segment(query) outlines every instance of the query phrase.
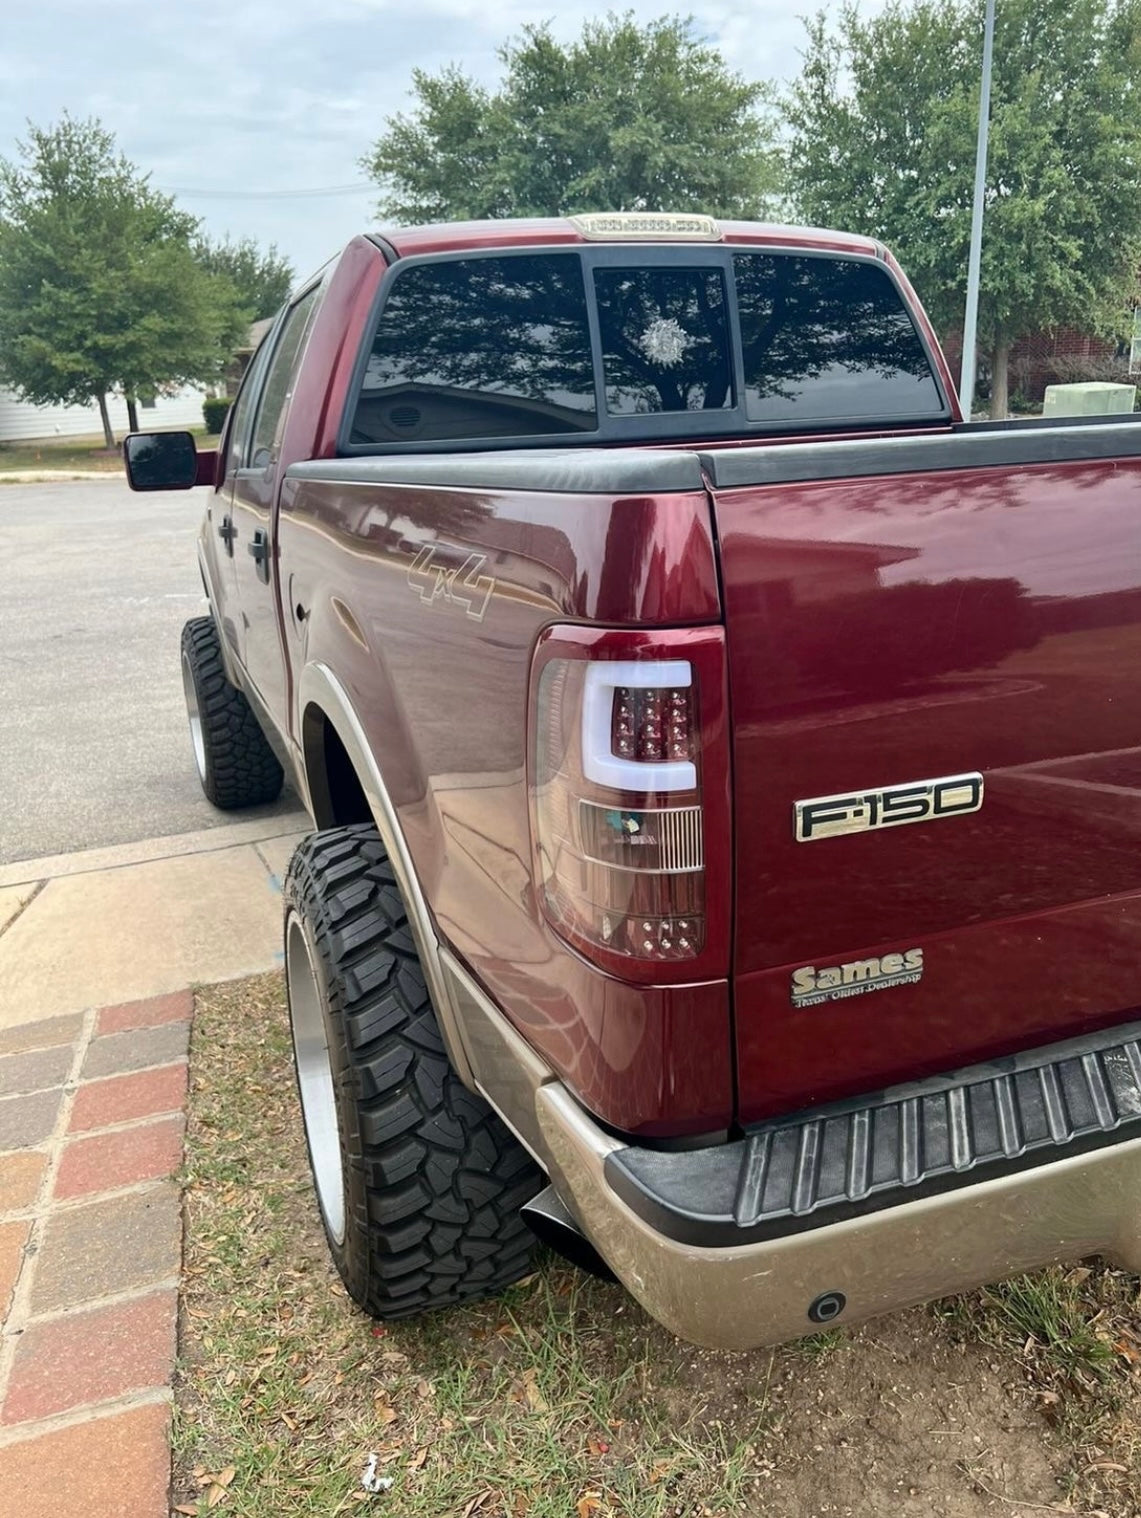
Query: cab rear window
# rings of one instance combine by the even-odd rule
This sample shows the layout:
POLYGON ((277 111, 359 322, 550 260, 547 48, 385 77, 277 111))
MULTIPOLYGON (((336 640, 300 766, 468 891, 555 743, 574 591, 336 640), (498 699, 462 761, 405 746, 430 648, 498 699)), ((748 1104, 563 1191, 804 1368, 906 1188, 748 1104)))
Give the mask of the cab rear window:
POLYGON ((574 253, 480 258, 413 265, 400 273, 386 302, 367 363, 353 425, 352 442, 365 443, 558 435, 596 428, 594 375, 582 262, 574 253))
POLYGON ((884 419, 910 420, 939 415, 943 403, 924 347, 895 286, 882 268, 858 260, 762 253, 738 253, 733 258, 743 361, 745 413, 750 421, 776 423, 830 423, 884 419))
POLYGON ((899 290, 883 265, 871 260, 780 251, 678 247, 674 249, 582 249, 428 259, 395 267, 365 362, 346 444, 367 451, 474 443, 707 437, 945 418, 949 412, 926 350, 899 290))

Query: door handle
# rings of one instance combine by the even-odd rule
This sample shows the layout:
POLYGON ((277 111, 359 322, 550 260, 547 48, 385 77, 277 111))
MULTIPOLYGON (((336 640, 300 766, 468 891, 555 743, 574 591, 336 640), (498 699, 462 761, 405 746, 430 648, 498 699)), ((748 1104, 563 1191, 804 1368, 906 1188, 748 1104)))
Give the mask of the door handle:
POLYGON ((222 521, 217 530, 220 538, 224 541, 228 555, 232 557, 234 552, 233 543, 237 533, 230 514, 223 515, 222 521))
POLYGON ((255 560, 257 577, 262 583, 269 584, 269 563, 270 547, 267 533, 260 529, 254 531, 252 540, 247 546, 247 551, 255 560))

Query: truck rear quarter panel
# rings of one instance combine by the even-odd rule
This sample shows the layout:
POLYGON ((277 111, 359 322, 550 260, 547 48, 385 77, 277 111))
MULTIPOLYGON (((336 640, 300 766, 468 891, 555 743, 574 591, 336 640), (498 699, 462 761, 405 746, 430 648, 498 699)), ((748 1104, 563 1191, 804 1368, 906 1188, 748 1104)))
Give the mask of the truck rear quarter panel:
MULTIPOLYGON (((707 498, 702 492, 629 497, 409 486, 286 477, 279 521, 286 650, 295 688, 307 661, 330 665, 348 693, 382 770, 440 935, 463 958, 509 1017, 598 1117, 616 1129, 647 1134, 702 1133, 727 1128, 733 1105, 728 989, 724 981, 676 988, 636 988, 605 976, 577 956, 545 925, 533 887, 527 783, 528 686, 533 649, 541 630, 555 622, 654 626, 717 621, 721 613, 707 498)), ((293 713, 296 742, 304 713, 293 713)))

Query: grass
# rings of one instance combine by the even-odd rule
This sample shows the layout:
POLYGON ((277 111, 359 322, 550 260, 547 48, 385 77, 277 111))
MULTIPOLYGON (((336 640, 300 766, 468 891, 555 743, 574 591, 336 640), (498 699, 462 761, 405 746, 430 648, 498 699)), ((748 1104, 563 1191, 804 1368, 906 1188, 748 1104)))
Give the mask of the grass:
POLYGON ((371 1455, 401 1518, 480 1513, 481 1518, 663 1518, 667 1515, 737 1512, 767 1426, 763 1388, 732 1432, 699 1405, 683 1418, 657 1341, 665 1336, 618 1289, 552 1262, 497 1301, 385 1329, 352 1309, 330 1266, 316 1225, 293 1100, 290 1056, 277 976, 244 987, 222 987, 201 999, 195 1028, 192 1110, 186 1169, 187 1250, 176 1454, 176 1508, 195 1515, 218 1507, 253 1518, 352 1512, 369 1497, 360 1480, 371 1455))
MULTIPOLYGON (((120 447, 107 451, 102 435, 85 438, 73 438, 22 443, 0 443, 0 474, 44 470, 123 473, 123 462, 120 447)), ((201 447, 216 443, 216 437, 206 434, 204 427, 191 429, 201 447)))
POLYGON ((948 1305, 950 1318, 987 1345, 1016 1359, 1047 1423, 1061 1434, 1070 1456, 1061 1485, 1078 1512, 1133 1515, 1141 1511, 1141 1300, 1135 1276, 1094 1262, 1073 1267, 1054 1267, 990 1286, 948 1305))
POLYGON ((186 1250, 175 1427, 174 1510, 193 1517, 215 1512, 259 1518, 386 1512, 406 1518, 786 1518, 789 1514, 881 1516, 908 1494, 912 1510, 974 1518, 1022 1507, 1123 1518, 1141 1511, 1141 1343, 1136 1280, 1106 1268, 1047 1271, 855 1330, 831 1329, 783 1349, 730 1356, 685 1346, 652 1322, 620 1288, 581 1275, 553 1258, 498 1300, 402 1324, 376 1325, 352 1307, 332 1269, 316 1218, 297 1112, 280 975, 204 991, 196 1014, 186 1168, 186 1250), (367 1467, 385 1484, 373 1495, 361 1483, 367 1467))

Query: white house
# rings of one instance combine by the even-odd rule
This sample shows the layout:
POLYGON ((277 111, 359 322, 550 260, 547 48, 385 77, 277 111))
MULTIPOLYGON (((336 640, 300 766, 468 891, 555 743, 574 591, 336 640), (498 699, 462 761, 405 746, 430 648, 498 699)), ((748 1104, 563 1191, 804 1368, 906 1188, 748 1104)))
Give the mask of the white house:
MULTIPOLYGON (((103 431, 97 406, 36 406, 20 400, 10 391, 0 387, 0 443, 47 440, 83 436, 99 437, 103 431)), ((152 405, 139 402, 139 422, 141 428, 197 427, 203 424, 202 404, 205 392, 199 387, 186 387, 173 396, 156 398, 152 405)), ((108 404, 112 425, 118 438, 128 430, 126 403, 119 397, 108 397, 108 404)))

